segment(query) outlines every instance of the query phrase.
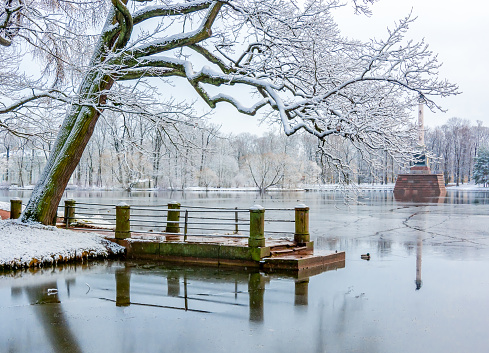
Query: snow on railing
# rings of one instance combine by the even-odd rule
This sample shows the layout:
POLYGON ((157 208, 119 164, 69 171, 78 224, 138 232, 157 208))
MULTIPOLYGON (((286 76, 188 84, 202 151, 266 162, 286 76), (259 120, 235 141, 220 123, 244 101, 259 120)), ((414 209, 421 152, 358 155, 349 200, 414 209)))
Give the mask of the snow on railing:
POLYGON ((75 200, 65 200, 64 205, 60 205, 63 216, 57 219, 57 224, 66 228, 115 232, 116 238, 123 239, 142 236, 164 237, 168 240, 179 240, 183 235, 183 242, 190 236, 249 238, 257 234, 264 239, 264 229, 267 225, 266 235, 276 236, 289 236, 293 235, 296 241, 301 243, 309 240, 308 223, 308 207, 304 205, 299 205, 294 208, 267 208, 265 217, 265 208, 256 205, 248 209, 233 207, 214 207, 183 205, 177 202, 171 202, 166 205, 139 205, 131 206, 124 203, 117 204, 76 202, 75 200), (295 222, 295 230, 287 225, 295 222), (291 214, 295 212, 295 219, 291 214))

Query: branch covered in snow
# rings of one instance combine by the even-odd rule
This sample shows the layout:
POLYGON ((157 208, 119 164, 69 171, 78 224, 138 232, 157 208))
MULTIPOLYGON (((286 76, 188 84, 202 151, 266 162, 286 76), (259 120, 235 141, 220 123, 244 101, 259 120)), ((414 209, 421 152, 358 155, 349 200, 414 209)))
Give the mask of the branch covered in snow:
MULTIPOLYGON (((47 101, 71 104, 54 147, 47 169, 69 164, 69 151, 76 148, 79 159, 99 116, 106 111, 158 117, 159 91, 152 91, 153 102, 144 106, 130 96, 139 97, 154 78, 159 78, 163 84, 174 85, 185 81, 212 109, 219 104, 230 104, 242 113, 250 115, 261 113, 262 119, 280 125, 287 136, 303 131, 325 142, 323 148, 327 148, 330 139, 340 138, 371 155, 375 151, 383 151, 396 158, 404 158, 413 152, 414 126, 411 122, 411 114, 421 94, 431 109, 440 109, 435 98, 459 93, 457 86, 438 78, 439 61, 424 42, 413 42, 407 38, 408 29, 414 20, 410 14, 396 23, 383 40, 372 40, 366 43, 343 38, 335 23, 331 11, 342 4, 339 0, 310 0, 300 5, 290 0, 237 0, 217 1, 201 0, 182 2, 167 0, 156 0, 151 2, 97 1, 80 0, 53 4, 35 0, 27 5, 17 0, 11 0, 0 12, 0 37, 11 43, 6 50, 18 58, 24 45, 30 47, 34 56, 43 59, 45 67, 40 78, 23 80, 25 84, 18 86, 12 80, 0 85, 0 93, 8 102, 0 113, 12 121, 35 110, 39 116, 61 111, 58 105, 50 106, 47 101), (41 91, 48 92, 53 89, 63 93, 34 97, 27 89, 33 85, 41 91), (235 93, 231 86, 243 87, 247 94, 235 93), (103 27, 100 20, 106 13, 107 17, 103 27), (93 34, 93 27, 101 34, 97 38, 93 34), (40 102, 34 110, 33 102, 40 102)), ((369 14, 370 0, 352 0, 355 11, 369 14)))

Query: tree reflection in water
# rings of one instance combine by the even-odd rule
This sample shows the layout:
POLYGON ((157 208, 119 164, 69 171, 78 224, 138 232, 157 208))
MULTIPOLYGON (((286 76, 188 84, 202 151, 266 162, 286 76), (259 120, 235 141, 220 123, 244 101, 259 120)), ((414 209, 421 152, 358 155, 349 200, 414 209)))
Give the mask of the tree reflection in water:
POLYGON ((77 341, 75 334, 71 331, 69 323, 63 310, 58 295, 58 290, 57 281, 46 283, 40 285, 24 287, 24 290, 33 306, 37 318, 41 323, 41 325, 51 345, 52 351, 61 353, 70 352, 82 352, 77 341))

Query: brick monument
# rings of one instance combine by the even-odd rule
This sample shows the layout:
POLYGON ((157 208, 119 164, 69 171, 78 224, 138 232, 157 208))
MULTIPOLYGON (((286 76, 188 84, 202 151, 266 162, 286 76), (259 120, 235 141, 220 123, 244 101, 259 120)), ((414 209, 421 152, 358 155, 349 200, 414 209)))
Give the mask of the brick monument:
POLYGON ((394 195, 396 199, 403 200, 421 200, 425 198, 440 197, 445 196, 446 192, 443 174, 431 174, 427 157, 425 156, 424 130, 423 97, 420 97, 420 102, 418 106, 418 144, 420 151, 415 157, 416 161, 410 170, 410 174, 399 174, 397 178, 394 190, 394 195))

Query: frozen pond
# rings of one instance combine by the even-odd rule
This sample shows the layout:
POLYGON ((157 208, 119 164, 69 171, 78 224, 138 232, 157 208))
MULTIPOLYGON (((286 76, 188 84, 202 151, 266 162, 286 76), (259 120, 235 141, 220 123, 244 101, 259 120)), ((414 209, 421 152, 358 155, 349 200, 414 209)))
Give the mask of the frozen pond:
MULTIPOLYGON (((346 250, 346 266, 313 276, 297 278, 240 271, 113 262, 44 270, 34 273, 27 272, 5 273, 0 276, 0 352, 337 352, 488 352, 489 339, 486 332, 489 320, 489 193, 449 191, 447 198, 428 203, 401 202, 394 200, 391 191, 366 193, 359 204, 343 205, 340 195, 332 192, 273 194, 263 197, 249 193, 177 193, 67 192, 67 198, 116 203, 122 200, 130 204, 164 204, 171 200, 183 201, 189 205, 248 207, 256 203, 269 207, 290 207, 302 202, 310 206, 310 230, 317 249, 346 250), (360 254, 371 253, 371 261, 360 260, 360 254)), ((2 192, 0 202, 15 196, 27 199, 28 192, 2 192)))

